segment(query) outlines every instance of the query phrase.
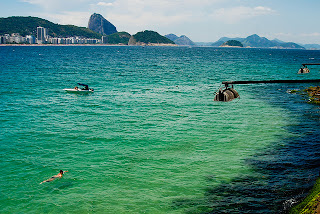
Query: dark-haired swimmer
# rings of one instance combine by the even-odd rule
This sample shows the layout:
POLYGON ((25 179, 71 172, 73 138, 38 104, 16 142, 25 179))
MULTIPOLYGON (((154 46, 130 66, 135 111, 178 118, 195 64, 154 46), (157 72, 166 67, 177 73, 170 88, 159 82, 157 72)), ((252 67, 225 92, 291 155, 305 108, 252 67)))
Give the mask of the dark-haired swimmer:
POLYGON ((57 178, 61 178, 65 172, 69 172, 67 171, 60 170, 59 174, 55 175, 48 179, 41 182, 40 184, 47 182, 50 182, 56 179, 57 178))

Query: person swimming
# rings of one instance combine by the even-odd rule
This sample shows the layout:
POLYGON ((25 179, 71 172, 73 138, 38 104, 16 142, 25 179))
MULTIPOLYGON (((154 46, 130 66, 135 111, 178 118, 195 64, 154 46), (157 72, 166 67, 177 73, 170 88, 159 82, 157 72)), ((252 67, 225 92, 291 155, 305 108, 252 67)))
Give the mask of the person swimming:
POLYGON ((69 172, 67 171, 60 170, 60 172, 56 175, 55 175, 48 179, 41 182, 40 184, 47 182, 50 182, 56 179, 57 178, 61 178, 65 172, 69 172))

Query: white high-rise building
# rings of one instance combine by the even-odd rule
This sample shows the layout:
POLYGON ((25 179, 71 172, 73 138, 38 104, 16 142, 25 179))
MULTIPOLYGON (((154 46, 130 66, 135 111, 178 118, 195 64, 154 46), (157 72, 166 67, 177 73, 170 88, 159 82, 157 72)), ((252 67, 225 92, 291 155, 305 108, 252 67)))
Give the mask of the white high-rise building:
POLYGON ((37 27, 37 43, 40 44, 46 43, 47 35, 47 29, 43 27, 39 27, 41 26, 37 27))
POLYGON ((35 44, 36 39, 35 38, 35 37, 31 35, 27 35, 26 38, 26 42, 30 44, 35 44))

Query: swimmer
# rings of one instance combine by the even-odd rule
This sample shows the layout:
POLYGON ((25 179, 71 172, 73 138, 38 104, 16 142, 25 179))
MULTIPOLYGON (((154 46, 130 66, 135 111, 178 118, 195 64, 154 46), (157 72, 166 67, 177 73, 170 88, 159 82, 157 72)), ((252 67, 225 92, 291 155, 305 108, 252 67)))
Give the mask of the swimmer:
POLYGON ((47 182, 50 182, 56 179, 57 178, 61 178, 65 172, 69 172, 67 171, 60 170, 59 174, 55 175, 48 179, 41 182, 40 184, 47 182))

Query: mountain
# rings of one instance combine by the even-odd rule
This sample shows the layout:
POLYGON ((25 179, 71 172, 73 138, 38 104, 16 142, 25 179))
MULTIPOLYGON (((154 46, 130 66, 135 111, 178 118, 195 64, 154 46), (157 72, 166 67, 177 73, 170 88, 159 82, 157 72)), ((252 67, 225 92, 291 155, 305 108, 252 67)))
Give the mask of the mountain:
POLYGON ((128 45, 129 40, 131 36, 129 33, 125 32, 118 32, 107 36, 107 44, 119 44, 128 45))
POLYGON ((292 42, 286 42, 288 43, 283 43, 279 45, 280 48, 289 49, 304 49, 306 48, 302 46, 292 42))
MULTIPOLYGON (((225 43, 225 42, 229 40, 224 41, 220 39, 219 40, 211 44, 211 46, 218 47, 225 43)), ((232 40, 231 38, 230 40, 232 40)))
POLYGON ((305 48, 295 43, 289 42, 290 43, 283 42, 279 40, 270 40, 264 37, 261 37, 256 34, 254 34, 245 38, 230 38, 224 37, 220 38, 217 42, 213 43, 212 42, 212 46, 220 46, 225 42, 229 40, 236 40, 240 42, 244 45, 244 47, 266 48, 275 48, 294 49, 305 49, 305 48))
POLYGON ((55 24, 47 20, 35 17, 22 17, 14 16, 16 17, 0 18, 0 35, 18 33, 23 36, 30 35, 37 36, 37 27, 40 26, 44 27, 48 29, 48 34, 53 37, 62 37, 77 36, 81 36, 87 38, 95 38, 100 39, 101 35, 88 29, 83 27, 79 27, 71 25, 63 25, 55 24))
POLYGON ((221 47, 243 47, 243 44, 240 42, 236 40, 228 40, 228 41, 222 44, 221 47))
POLYGON ((300 45, 307 49, 312 50, 320 50, 320 45, 318 44, 303 44, 305 45, 300 45))
POLYGON ((169 35, 165 35, 165 37, 173 41, 175 44, 183 46, 195 46, 196 44, 186 36, 184 35, 183 35, 179 37, 174 34, 167 34, 169 35))
POLYGON ((273 42, 264 37, 261 37, 256 34, 252 34, 254 35, 249 36, 242 42, 244 46, 249 47, 265 47, 267 48, 274 47, 278 46, 278 43, 273 42))
POLYGON ((156 45, 163 44, 169 44, 171 45, 176 44, 173 41, 165 37, 160 35, 159 33, 152 31, 147 30, 145 31, 139 32, 134 35, 132 35, 129 41, 128 45, 151 45, 158 44, 156 45))
POLYGON ((211 44, 211 46, 219 47, 220 46, 224 43, 230 40, 235 40, 241 42, 245 41, 244 40, 244 38, 235 38, 223 37, 221 38, 217 41, 211 44))
POLYGON ((271 40, 279 43, 285 43, 285 42, 276 38, 273 40, 271 40))
POLYGON ((179 37, 174 34, 168 34, 166 35, 165 36, 165 37, 173 41, 177 40, 179 37))
POLYGON ((93 31, 103 35, 110 35, 114 33, 117 33, 116 27, 102 16, 102 15, 94 13, 95 14, 92 14, 89 20, 88 24, 88 28, 93 31))

